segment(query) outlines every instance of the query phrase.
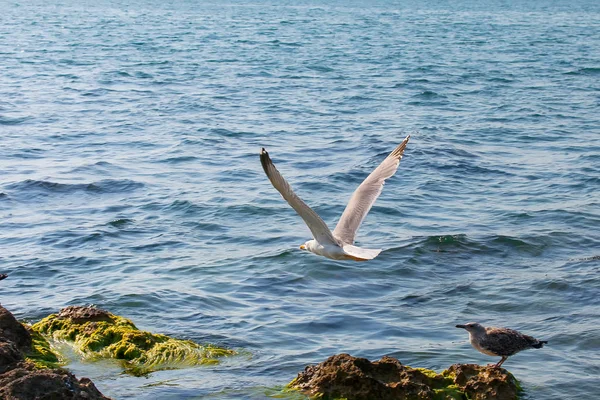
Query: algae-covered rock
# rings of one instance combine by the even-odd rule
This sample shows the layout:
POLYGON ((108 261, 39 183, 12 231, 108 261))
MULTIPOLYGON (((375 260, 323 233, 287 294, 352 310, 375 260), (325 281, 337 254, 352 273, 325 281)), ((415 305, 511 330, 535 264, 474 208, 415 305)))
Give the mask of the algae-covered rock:
POLYGON ((33 330, 56 340, 69 342, 86 358, 114 358, 122 361, 126 371, 135 375, 145 374, 154 370, 175 368, 218 363, 220 357, 234 355, 234 351, 210 345, 203 346, 188 340, 181 340, 162 335, 139 330, 130 320, 93 307, 79 307, 71 306, 62 310, 57 314, 52 314, 32 326, 33 330))
POLYGON ((86 378, 77 379, 74 375, 62 369, 49 369, 58 364, 59 360, 52 351, 47 341, 37 333, 29 331, 25 326, 18 322, 8 310, 0 306, 0 399, 23 400, 58 399, 73 400, 77 399, 96 400, 110 400, 99 392, 92 382, 86 378))
POLYGON ((55 353, 47 339, 40 334, 29 327, 29 331, 31 339, 31 345, 25 352, 26 360, 31 362, 38 368, 57 368, 63 366, 65 363, 57 353, 55 353))
POLYGON ((299 390, 311 397, 325 400, 332 399, 367 400, 371 399, 390 400, 465 400, 509 400, 516 399, 519 389, 516 379, 505 370, 473 365, 455 365, 440 374, 434 371, 420 368, 412 368, 401 364, 397 359, 385 356, 379 361, 371 362, 367 359, 354 357, 347 354, 340 354, 331 357, 319 365, 306 367, 288 386, 293 389, 299 390))
POLYGON ((516 399, 521 391, 521 387, 515 377, 509 372, 503 368, 498 368, 485 366, 481 366, 474 364, 455 364, 443 372, 444 376, 452 378, 465 392, 470 400, 493 400, 516 399))

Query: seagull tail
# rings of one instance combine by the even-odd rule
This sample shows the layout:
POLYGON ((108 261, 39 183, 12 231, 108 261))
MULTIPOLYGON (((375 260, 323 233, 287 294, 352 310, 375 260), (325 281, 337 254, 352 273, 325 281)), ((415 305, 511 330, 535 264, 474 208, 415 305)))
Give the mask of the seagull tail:
POLYGON ((532 347, 537 348, 542 348, 546 343, 547 345, 548 341, 538 341, 537 343, 532 345, 532 347))
POLYGON ((376 257, 383 249, 366 249, 351 245, 343 245, 343 249, 349 259, 352 259, 356 261, 365 261, 370 260, 376 257))

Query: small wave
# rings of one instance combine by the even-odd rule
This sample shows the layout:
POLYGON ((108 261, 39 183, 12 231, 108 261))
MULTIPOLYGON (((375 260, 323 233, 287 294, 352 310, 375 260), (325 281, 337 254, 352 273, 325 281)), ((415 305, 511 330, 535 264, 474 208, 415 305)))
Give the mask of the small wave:
POLYGON ((430 99, 445 98, 446 96, 438 94, 438 93, 433 91, 427 90, 425 90, 413 96, 413 98, 428 99, 430 99))
POLYGON ((179 156, 175 157, 170 157, 159 161, 164 163, 173 164, 177 164, 181 163, 197 161, 199 157, 193 156, 179 156))
POLYGON ((112 90, 105 88, 95 88, 97 89, 92 89, 81 93, 81 96, 88 97, 100 97, 105 95, 111 92, 115 92, 112 90))
POLYGON ((0 116, 0 125, 5 125, 9 126, 14 125, 19 125, 24 123, 31 119, 31 117, 7 118, 9 117, 0 116))
POLYGON ((285 42, 278 40, 274 40, 269 43, 279 46, 300 47, 302 46, 302 43, 296 42, 285 42))
POLYGON ((150 79, 155 77, 152 74, 146 73, 142 71, 138 71, 135 73, 135 77, 137 78, 144 79, 150 79))
POLYGON ((333 72, 334 70, 333 68, 325 66, 319 65, 308 65, 307 68, 314 71, 321 72, 333 72))
POLYGON ((585 68, 580 68, 574 71, 570 71, 565 73, 567 75, 600 75, 600 67, 583 67, 585 68))
POLYGON ((103 161, 99 161, 94 163, 82 165, 76 167, 71 170, 72 173, 78 173, 82 172, 89 173, 100 173, 105 176, 111 171, 120 170, 122 171, 126 169, 109 162, 103 161))
POLYGON ((216 128, 210 130, 210 133, 223 137, 234 138, 249 134, 251 134, 251 132, 238 131, 233 131, 223 128, 216 128))
POLYGON ((47 193, 70 193, 77 192, 114 193, 127 192, 135 190, 144 186, 143 183, 134 181, 127 179, 120 180, 108 179, 92 183, 73 184, 39 180, 28 179, 23 181, 7 185, 6 189, 25 192, 37 191, 47 193))
POLYGON ((417 252, 431 251, 436 252, 452 252, 465 251, 476 252, 489 250, 489 248, 483 244, 471 239, 465 234, 449 234, 445 235, 436 235, 418 239, 418 242, 413 245, 417 252))
POLYGON ((206 210, 204 206, 198 205, 187 200, 175 200, 170 204, 161 208, 164 211, 182 213, 185 215, 196 215, 206 210))
POLYGON ((117 219, 110 221, 107 225, 117 228, 120 228, 130 224, 134 222, 132 219, 124 218, 121 218, 117 219))

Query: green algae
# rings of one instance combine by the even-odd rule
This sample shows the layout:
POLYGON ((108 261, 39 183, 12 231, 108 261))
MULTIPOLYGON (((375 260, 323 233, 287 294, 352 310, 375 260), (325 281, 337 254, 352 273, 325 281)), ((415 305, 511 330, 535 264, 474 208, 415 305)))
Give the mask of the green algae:
POLYGON ((465 398, 465 394, 458 385, 457 386, 452 378, 443 374, 439 374, 432 370, 424 368, 410 368, 420 372, 428 378, 427 383, 434 393, 433 400, 462 400, 465 398))
POLYGON ((210 345, 203 346, 191 341, 176 339, 160 334, 154 334, 140 330, 128 319, 104 311, 100 317, 87 319, 65 317, 60 314, 52 314, 32 326, 33 331, 59 341, 69 342, 85 359, 113 358, 121 361, 126 372, 138 376, 157 370, 172 369, 202 365, 215 364, 219 363, 219 358, 236 354, 235 351, 210 345))
POLYGON ((38 369, 51 369, 58 368, 64 365, 64 361, 53 351, 49 341, 37 331, 30 329, 29 331, 32 341, 31 348, 26 352, 25 356, 26 360, 33 363, 38 369))

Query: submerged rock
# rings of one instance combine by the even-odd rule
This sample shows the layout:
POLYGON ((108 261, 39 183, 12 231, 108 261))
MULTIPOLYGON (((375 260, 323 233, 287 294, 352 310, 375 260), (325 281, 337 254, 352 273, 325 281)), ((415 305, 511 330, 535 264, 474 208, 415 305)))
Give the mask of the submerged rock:
POLYGON ((106 311, 92 307, 81 307, 71 306, 49 316, 32 326, 32 330, 57 340, 66 341, 73 344, 76 350, 86 358, 111 358, 122 360, 126 372, 136 375, 141 375, 155 370, 177 368, 218 363, 220 357, 234 355, 234 351, 210 345, 203 346, 188 340, 175 339, 164 335, 141 331, 129 320, 106 311))
POLYGON ((110 400, 99 392, 92 382, 86 378, 77 379, 73 374, 61 369, 49 369, 45 362, 45 358, 55 359, 58 364, 58 358, 53 354, 47 341, 30 332, 26 327, 18 322, 10 312, 0 305, 0 399, 22 400, 45 399, 58 399, 73 400, 77 399, 98 400, 110 400), (44 354, 47 350, 50 354, 44 354))
POLYGON ((306 367, 288 386, 293 389, 299 390, 311 397, 326 399, 368 400, 372 399, 389 400, 465 400, 508 400, 517 399, 520 388, 513 375, 501 368, 486 367, 470 364, 453 366, 439 374, 431 370, 404 366, 395 358, 385 356, 379 361, 371 362, 364 358, 357 358, 344 353, 330 357, 319 365, 306 367))

